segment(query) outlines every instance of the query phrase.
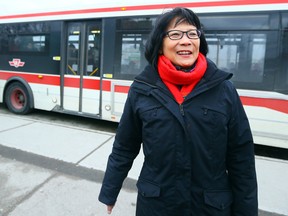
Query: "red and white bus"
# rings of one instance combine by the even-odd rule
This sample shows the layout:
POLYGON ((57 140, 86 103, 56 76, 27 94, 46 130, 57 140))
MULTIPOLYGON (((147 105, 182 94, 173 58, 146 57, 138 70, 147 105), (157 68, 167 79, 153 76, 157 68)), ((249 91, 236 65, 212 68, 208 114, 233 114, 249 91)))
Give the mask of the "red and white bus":
POLYGON ((235 73, 232 80, 237 88, 248 115, 253 132, 255 143, 263 145, 288 149, 288 0, 208 0, 204 1, 196 0, 136 0, 132 1, 122 0, 117 2, 108 0, 99 3, 91 0, 81 1, 77 0, 63 1, 50 0, 36 3, 32 1, 11 0, 5 2, 1 7, 0 24, 0 102, 5 103, 9 110, 18 114, 25 114, 34 109, 39 109, 86 116, 111 121, 119 121, 127 95, 130 86, 134 77, 144 68, 147 63, 144 57, 144 46, 149 33, 155 22, 157 15, 177 6, 189 7, 199 15, 209 46, 208 58, 212 59, 220 68, 235 73))

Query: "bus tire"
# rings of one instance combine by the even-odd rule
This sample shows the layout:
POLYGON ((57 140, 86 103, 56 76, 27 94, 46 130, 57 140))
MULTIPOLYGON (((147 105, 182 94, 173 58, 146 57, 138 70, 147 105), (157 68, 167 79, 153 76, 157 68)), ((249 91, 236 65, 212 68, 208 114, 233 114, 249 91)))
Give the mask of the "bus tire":
POLYGON ((5 92, 5 103, 8 109, 12 112, 16 114, 21 114, 23 115, 28 113, 31 112, 32 109, 30 105, 31 103, 31 98, 27 90, 27 89, 22 83, 18 82, 12 82, 7 88, 5 92))

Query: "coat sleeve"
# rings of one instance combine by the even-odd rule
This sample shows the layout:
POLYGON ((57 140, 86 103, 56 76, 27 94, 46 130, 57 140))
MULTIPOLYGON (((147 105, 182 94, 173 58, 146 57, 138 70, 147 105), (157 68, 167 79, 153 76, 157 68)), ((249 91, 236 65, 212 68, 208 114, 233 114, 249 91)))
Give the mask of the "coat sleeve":
POLYGON ((123 113, 117 131, 113 145, 112 152, 109 157, 100 193, 98 197, 99 201, 107 205, 111 205, 115 204, 124 180, 127 177, 128 173, 132 166, 134 160, 138 154, 140 150, 142 137, 141 134, 141 126, 139 120, 133 111, 131 100, 131 92, 130 92, 126 101, 123 113))
POLYGON ((254 144, 249 122, 240 99, 237 92, 235 88, 231 84, 230 89, 230 94, 232 91, 232 103, 231 116, 229 124, 229 139, 227 155, 227 168, 232 188, 234 200, 233 205, 232 214, 230 215, 237 216, 257 216, 258 214, 257 182, 256 175, 255 167, 254 144))

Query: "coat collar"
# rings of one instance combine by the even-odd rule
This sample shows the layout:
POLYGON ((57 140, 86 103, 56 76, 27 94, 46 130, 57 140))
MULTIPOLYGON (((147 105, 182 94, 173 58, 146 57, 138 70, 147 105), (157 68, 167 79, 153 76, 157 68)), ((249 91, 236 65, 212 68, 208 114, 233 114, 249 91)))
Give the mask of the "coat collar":
MULTIPOLYGON (((228 73, 221 70, 217 68, 217 67, 211 60, 207 59, 207 62, 208 66, 206 71, 203 77, 196 87, 195 88, 192 93, 194 93, 192 95, 198 94, 211 88, 212 88, 225 80, 230 80, 233 75, 232 73, 228 73)), ((157 71, 150 65, 148 65, 141 74, 136 77, 135 80, 136 81, 144 83, 150 86, 155 88, 159 88, 170 93, 166 86, 165 85, 162 81, 157 71)))

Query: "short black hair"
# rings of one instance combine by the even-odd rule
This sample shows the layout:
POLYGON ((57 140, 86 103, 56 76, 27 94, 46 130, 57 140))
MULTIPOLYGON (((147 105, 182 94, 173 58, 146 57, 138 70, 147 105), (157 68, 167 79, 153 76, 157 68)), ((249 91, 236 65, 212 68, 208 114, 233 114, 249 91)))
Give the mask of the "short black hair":
POLYGON ((200 21, 197 15, 192 11, 186 8, 177 7, 172 10, 162 14, 157 19, 155 25, 150 34, 145 47, 145 57, 148 62, 157 70, 157 65, 159 52, 162 47, 163 39, 166 33, 168 27, 171 22, 174 18, 178 18, 176 21, 176 25, 182 22, 186 22, 190 24, 195 26, 197 29, 201 31, 200 42, 200 51, 205 57, 208 52, 208 47, 204 33, 202 30, 200 21))

